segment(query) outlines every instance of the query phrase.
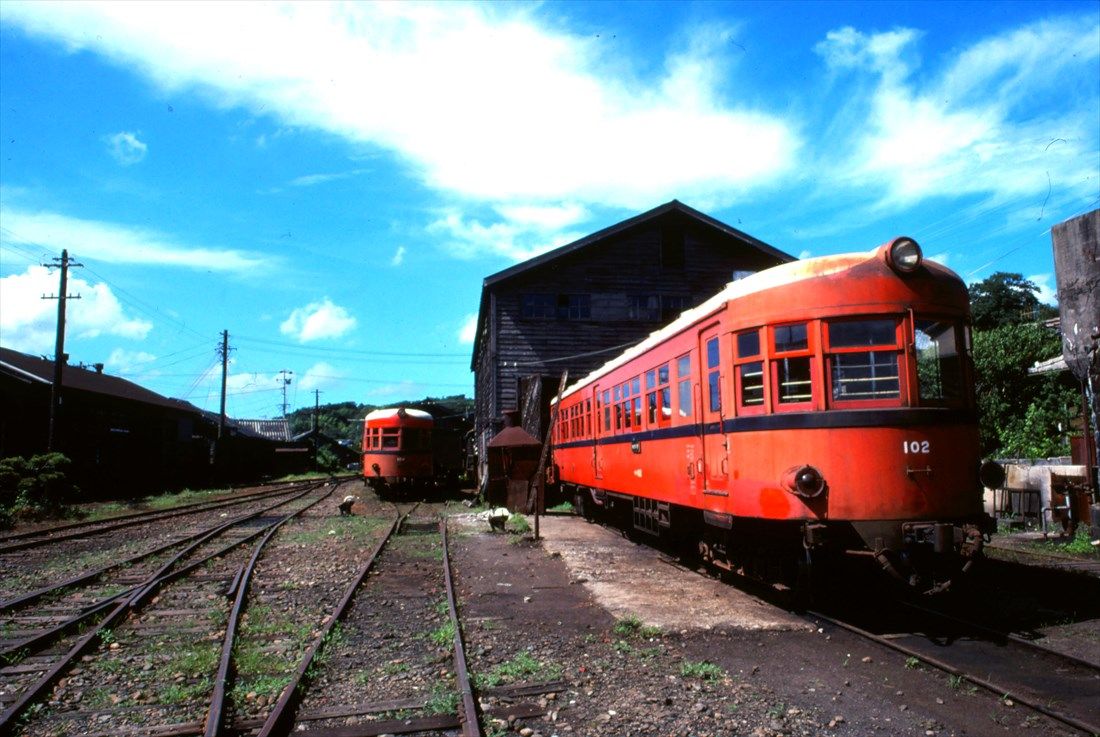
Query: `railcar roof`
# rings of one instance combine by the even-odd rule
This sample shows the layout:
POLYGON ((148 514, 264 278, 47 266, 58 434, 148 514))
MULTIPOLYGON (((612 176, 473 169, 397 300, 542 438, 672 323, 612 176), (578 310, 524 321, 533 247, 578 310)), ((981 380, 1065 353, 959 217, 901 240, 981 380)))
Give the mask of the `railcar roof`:
MULTIPOLYGON (((618 367, 627 363, 661 342, 678 333, 717 309, 725 302, 776 287, 841 272, 868 261, 877 258, 882 246, 878 246, 868 252, 840 254, 800 260, 779 265, 756 273, 728 284, 722 290, 699 305, 685 311, 670 323, 568 387, 562 394, 563 399, 618 367)), ((950 270, 936 263, 934 268, 953 274, 950 270)))
POLYGON ((375 410, 367 414, 365 418, 366 421, 390 418, 394 417, 403 409, 406 415, 412 418, 423 419, 432 419, 432 414, 421 410, 408 408, 389 408, 383 409, 375 410))

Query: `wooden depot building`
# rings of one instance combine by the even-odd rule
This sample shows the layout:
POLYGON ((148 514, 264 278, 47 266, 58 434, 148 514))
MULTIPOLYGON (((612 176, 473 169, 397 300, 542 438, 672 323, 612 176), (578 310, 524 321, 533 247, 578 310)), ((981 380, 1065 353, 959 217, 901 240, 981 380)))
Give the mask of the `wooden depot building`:
POLYGON ((484 483, 487 444, 502 427, 503 412, 519 410, 522 427, 537 438, 544 438, 550 401, 556 394, 561 373, 568 369, 570 382, 585 375, 738 278, 789 261, 794 257, 675 200, 484 278, 471 365, 475 375, 476 408, 473 449, 477 455, 479 483, 484 483))

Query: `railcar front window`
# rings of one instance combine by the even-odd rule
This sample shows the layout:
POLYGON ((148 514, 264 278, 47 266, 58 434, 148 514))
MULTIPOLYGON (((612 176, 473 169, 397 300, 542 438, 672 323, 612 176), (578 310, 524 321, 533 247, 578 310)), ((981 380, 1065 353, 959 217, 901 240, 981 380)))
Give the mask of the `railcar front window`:
POLYGON ((382 441, 382 449, 395 449, 398 447, 399 437, 399 428, 383 428, 382 441))
POLYGON ((958 354, 957 327, 953 322, 918 318, 915 323, 915 337, 919 394, 921 400, 938 401, 949 401, 961 399, 963 395, 962 363, 958 354))
POLYGON ((897 321, 891 318, 838 322, 830 323, 828 328, 830 350, 832 397, 834 401, 879 400, 900 398, 900 381, 898 365, 897 321), (877 346, 880 350, 858 350, 877 346))

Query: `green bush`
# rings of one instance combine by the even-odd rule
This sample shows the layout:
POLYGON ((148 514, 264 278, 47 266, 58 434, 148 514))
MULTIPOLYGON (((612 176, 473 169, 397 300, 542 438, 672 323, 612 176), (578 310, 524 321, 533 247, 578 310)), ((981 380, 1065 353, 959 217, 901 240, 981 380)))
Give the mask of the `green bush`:
POLYGON ((68 475, 70 460, 61 453, 47 453, 27 458, 16 456, 0 459, 0 526, 10 525, 16 518, 33 519, 56 514, 62 510, 63 502, 77 492, 68 475))

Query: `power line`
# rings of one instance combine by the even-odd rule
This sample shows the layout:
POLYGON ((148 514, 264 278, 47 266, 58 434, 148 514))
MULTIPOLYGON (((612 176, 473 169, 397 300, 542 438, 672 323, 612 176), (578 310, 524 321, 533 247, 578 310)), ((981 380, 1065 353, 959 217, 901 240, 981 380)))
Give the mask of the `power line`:
POLYGON ((316 346, 304 346, 296 344, 244 336, 236 336, 237 342, 254 343, 272 346, 290 350, 313 351, 321 353, 334 353, 342 355, 361 355, 367 357, 398 357, 421 358, 427 357, 469 359, 469 353, 433 353, 411 352, 387 352, 337 348, 331 348, 316 346))

